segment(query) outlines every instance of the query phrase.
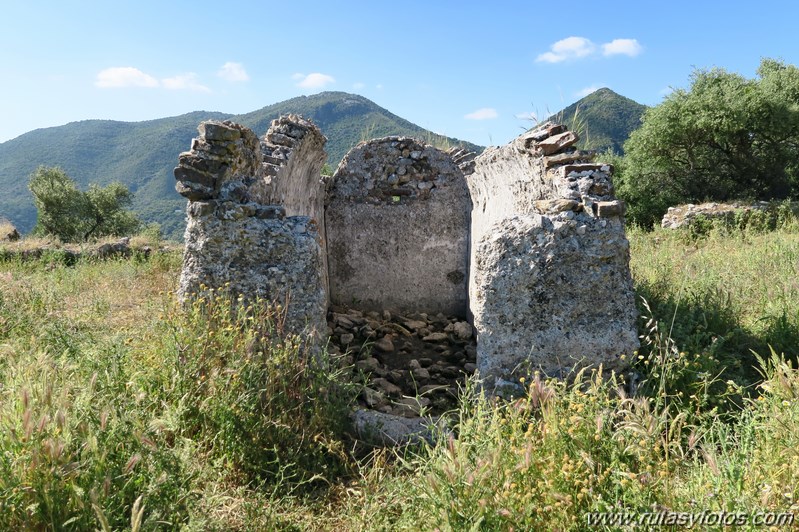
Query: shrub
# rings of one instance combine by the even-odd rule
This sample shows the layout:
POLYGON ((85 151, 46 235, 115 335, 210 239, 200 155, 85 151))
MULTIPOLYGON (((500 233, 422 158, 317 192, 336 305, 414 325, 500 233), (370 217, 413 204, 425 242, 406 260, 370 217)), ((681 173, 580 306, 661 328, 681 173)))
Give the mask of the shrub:
POLYGON ((617 175, 618 195, 629 204, 628 217, 639 225, 650 227, 662 217, 668 207, 683 203, 700 203, 707 200, 723 201, 746 197, 767 200, 795 196, 799 165, 799 109, 795 104, 799 88, 799 68, 764 58, 758 70, 758 79, 750 80, 720 69, 694 71, 689 90, 676 89, 659 105, 646 111, 640 128, 632 133, 624 147, 626 158, 624 171, 617 175))
POLYGON ((126 235, 135 232, 140 225, 140 221, 130 212, 124 209, 131 204, 133 196, 127 188, 120 183, 112 183, 103 188, 92 184, 87 192, 80 191, 74 181, 60 168, 40 166, 30 177, 29 188, 34 197, 34 203, 37 209, 37 225, 35 231, 41 234, 56 236, 64 242, 78 242, 109 235, 126 235))

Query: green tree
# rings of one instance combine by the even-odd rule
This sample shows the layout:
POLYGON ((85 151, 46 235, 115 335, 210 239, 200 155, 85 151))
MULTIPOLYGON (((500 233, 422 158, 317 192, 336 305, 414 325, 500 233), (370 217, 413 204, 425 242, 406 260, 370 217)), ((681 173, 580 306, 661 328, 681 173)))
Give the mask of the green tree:
POLYGON ((799 178, 799 68, 770 59, 763 59, 754 80, 721 69, 697 70, 692 74, 690 90, 675 90, 659 105, 646 111, 641 128, 632 133, 624 148, 627 155, 617 178, 618 195, 628 202, 628 214, 632 221, 648 226, 657 221, 672 204, 713 200, 785 198, 796 194, 796 185, 799 178))
POLYGON ((136 215, 124 209, 130 205, 133 196, 125 186, 116 182, 104 187, 93 185, 85 192, 78 189, 76 184, 61 168, 40 166, 30 177, 29 188, 34 198, 34 203, 37 209, 37 224, 35 232, 55 236, 65 242, 77 242, 104 236, 129 234, 139 229, 140 223, 136 215))

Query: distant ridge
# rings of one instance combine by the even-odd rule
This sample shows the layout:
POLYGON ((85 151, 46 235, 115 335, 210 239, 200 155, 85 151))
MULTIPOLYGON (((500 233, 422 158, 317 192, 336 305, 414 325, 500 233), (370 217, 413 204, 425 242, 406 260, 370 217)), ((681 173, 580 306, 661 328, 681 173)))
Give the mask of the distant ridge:
POLYGON ((181 238, 184 227, 185 200, 175 192, 172 172, 179 153, 188 149, 201 121, 211 119, 231 119, 252 129, 260 136, 264 134, 272 120, 283 114, 296 113, 314 121, 328 138, 327 149, 329 163, 335 166, 352 147, 362 140, 391 135, 413 136, 438 144, 463 145, 474 151, 482 150, 480 146, 436 135, 386 110, 364 97, 343 92, 325 92, 310 96, 300 96, 242 115, 198 111, 178 116, 140 122, 124 122, 101 120, 86 120, 55 127, 34 130, 0 144, 0 217, 8 218, 23 232, 29 232, 35 223, 35 210, 27 185, 28 177, 39 165, 60 166, 84 188, 90 183, 106 184, 112 181, 121 181, 135 193, 134 208, 146 222, 158 222, 166 235, 172 238, 181 238))
POLYGON ((603 151, 609 148, 618 154, 623 154, 623 145, 632 132, 640 126, 642 116, 647 106, 638 103, 633 100, 620 95, 608 88, 600 88, 552 116, 548 120, 562 123, 579 130, 581 137, 581 147, 603 151))

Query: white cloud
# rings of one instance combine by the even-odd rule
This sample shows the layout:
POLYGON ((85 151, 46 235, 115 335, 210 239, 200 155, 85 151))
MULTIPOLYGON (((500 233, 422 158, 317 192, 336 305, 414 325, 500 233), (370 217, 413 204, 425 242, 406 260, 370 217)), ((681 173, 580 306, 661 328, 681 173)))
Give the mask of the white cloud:
POLYGON ((464 118, 471 120, 485 120, 497 118, 498 114, 496 110, 492 108, 482 108, 475 111, 464 116, 464 118))
POLYGON ((291 78, 298 81, 297 86, 302 88, 311 89, 315 89, 322 88, 330 84, 335 83, 335 80, 332 76, 320 73, 312 73, 307 75, 299 74, 294 74, 291 78))
POLYGON ((149 87, 159 87, 158 80, 136 68, 132 67, 113 67, 103 70, 98 73, 95 81, 95 85, 100 88, 149 87))
POLYGON ((361 82, 357 82, 353 84, 353 89, 358 90, 360 90, 364 88, 365 86, 365 84, 361 82))
POLYGON ((519 113, 514 116, 518 119, 527 120, 531 120, 536 122, 538 121, 538 117, 536 113, 531 111, 532 112, 529 112, 519 113))
MULTIPOLYGON (((597 46, 590 40, 583 37, 572 36, 556 42, 550 46, 550 51, 541 54, 536 58, 536 62, 555 63, 582 58, 595 55, 598 50, 597 46)), ((634 57, 643 52, 643 48, 637 39, 615 39, 610 42, 600 45, 603 56, 624 55, 634 57)))
POLYGON ((592 93, 601 88, 601 86, 593 85, 592 86, 586 87, 576 92, 575 95, 576 96, 581 98, 587 96, 592 93))
POLYGON ((596 45, 587 38, 572 36, 556 42, 550 46, 550 51, 539 55, 535 61, 539 62, 556 63, 571 59, 575 59, 584 57, 593 54, 596 49, 596 45))
POLYGON ((632 57, 639 55, 643 51, 643 47, 638 43, 637 39, 615 39, 609 43, 602 44, 603 55, 607 56, 616 55, 626 55, 632 57))
POLYGON ((376 89, 381 90, 383 90, 384 87, 383 84, 377 84, 376 87, 376 89))
POLYGON ((199 83, 197 74, 193 73, 187 73, 185 74, 180 74, 170 78, 166 78, 162 80, 162 86, 167 89, 174 90, 189 90, 203 92, 212 92, 209 88, 199 83))
POLYGON ((249 76, 241 63, 231 62, 226 62, 217 73, 218 76, 227 81, 234 82, 242 82, 250 80, 249 76))
POLYGON ((162 88, 170 90, 190 90, 204 92, 212 92, 209 88, 199 82, 197 74, 193 73, 181 74, 160 80, 134 67, 111 67, 98 73, 94 85, 100 88, 124 88, 131 87, 162 88))

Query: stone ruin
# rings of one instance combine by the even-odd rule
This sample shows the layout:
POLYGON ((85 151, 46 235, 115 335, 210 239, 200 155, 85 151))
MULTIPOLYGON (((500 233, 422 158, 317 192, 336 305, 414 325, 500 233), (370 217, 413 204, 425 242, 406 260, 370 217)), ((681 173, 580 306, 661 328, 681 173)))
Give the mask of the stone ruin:
POLYGON ((759 201, 753 203, 734 202, 730 203, 709 202, 700 204, 687 204, 669 207, 661 222, 661 227, 665 229, 678 229, 691 226, 700 219, 713 222, 718 222, 730 226, 734 225, 736 219, 745 219, 757 212, 773 212, 781 208, 785 208, 794 215, 799 214, 799 202, 759 201))
POLYGON ((325 184, 319 177, 325 158, 323 147, 325 139, 316 126, 295 115, 274 121, 268 133, 260 141, 251 130, 231 122, 203 122, 189 152, 181 153, 175 173, 177 191, 188 198, 184 260, 178 292, 182 300, 211 288, 227 287, 232 293, 278 301, 286 310, 285 329, 294 333, 307 333, 314 343, 321 342, 326 326, 325 319, 328 303, 326 257, 321 227, 325 184))
MULTIPOLYGON (((349 151, 332 178, 321 177, 325 139, 315 125, 293 114, 274 121, 261 141, 248 129, 230 122, 203 122, 189 152, 180 153, 176 189, 188 198, 186 244, 179 294, 183 300, 210 287, 228 286, 233 293, 274 299, 286 306, 288 331, 305 334, 316 346, 330 339, 332 349, 351 350, 355 365, 384 381, 365 402, 388 415, 408 392, 403 383, 430 391, 455 373, 468 373, 477 368, 488 390, 519 392, 519 379, 538 370, 561 377, 573 368, 602 365, 607 369, 621 369, 620 355, 638 348, 635 302, 629 268, 629 247, 623 227, 624 204, 613 196, 612 167, 593 162, 593 153, 575 149, 576 134, 549 122, 504 146, 488 148, 479 157, 458 148, 446 152, 404 136, 365 141, 349 151), (439 357, 412 356, 426 345, 439 357)), ((418 408, 399 412, 406 416, 418 414, 418 408)))
POLYGON ((475 168, 467 177, 473 203, 471 241, 470 306, 478 333, 477 364, 481 375, 492 385, 511 382, 535 369, 556 377, 575 367, 603 365, 607 369, 621 368, 619 354, 631 352, 638 347, 634 293, 629 268, 629 246, 623 225, 624 203, 614 198, 610 166, 593 162, 593 153, 570 148, 579 138, 563 126, 548 123, 522 135, 505 146, 489 148, 474 160, 475 168))

